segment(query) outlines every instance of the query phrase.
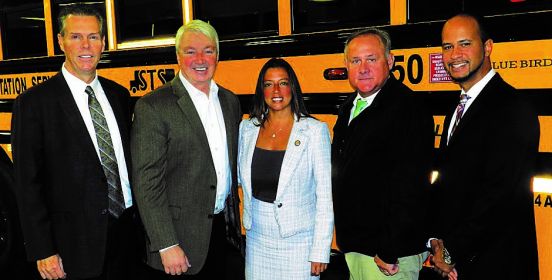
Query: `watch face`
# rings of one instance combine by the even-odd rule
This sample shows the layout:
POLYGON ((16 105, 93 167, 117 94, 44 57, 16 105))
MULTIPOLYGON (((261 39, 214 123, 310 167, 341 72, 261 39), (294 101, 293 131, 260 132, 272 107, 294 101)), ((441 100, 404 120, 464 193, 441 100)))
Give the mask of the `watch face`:
POLYGON ((444 246, 443 249, 443 254, 444 262, 449 265, 452 264, 452 260, 450 255, 448 251, 444 246))

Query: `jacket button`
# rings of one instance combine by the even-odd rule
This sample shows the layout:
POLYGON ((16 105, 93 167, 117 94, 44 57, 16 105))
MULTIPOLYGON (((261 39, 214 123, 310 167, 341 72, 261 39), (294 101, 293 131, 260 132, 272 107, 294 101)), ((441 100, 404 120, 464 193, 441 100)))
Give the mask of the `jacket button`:
POLYGON ((212 190, 216 190, 216 186, 215 185, 211 185, 210 187, 212 190))
POLYGON ((102 214, 100 215, 105 215, 109 212, 108 211, 107 209, 102 209, 100 213, 102 214))
POLYGON ((213 218, 213 214, 208 214, 208 218, 211 219, 213 218))
POLYGON ((283 207, 282 206, 282 203, 280 203, 276 206, 279 208, 283 207))

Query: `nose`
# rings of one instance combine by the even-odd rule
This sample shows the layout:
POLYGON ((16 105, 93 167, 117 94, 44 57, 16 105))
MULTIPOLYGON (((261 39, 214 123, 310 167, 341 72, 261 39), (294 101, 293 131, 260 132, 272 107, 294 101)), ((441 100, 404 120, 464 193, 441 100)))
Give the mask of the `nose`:
POLYGON ((362 73, 367 73, 369 70, 368 63, 367 63, 364 61, 363 60, 360 64, 359 68, 359 72, 362 73))
POLYGON ((462 53, 461 52, 460 48, 456 47, 452 47, 450 52, 451 58, 455 58, 460 57, 462 53))
POLYGON ((280 87, 278 83, 275 83, 273 88, 273 92, 275 93, 279 93, 279 87, 280 87))
POLYGON ((82 47, 84 48, 88 48, 90 44, 89 45, 89 41, 88 38, 84 38, 82 42, 82 47))

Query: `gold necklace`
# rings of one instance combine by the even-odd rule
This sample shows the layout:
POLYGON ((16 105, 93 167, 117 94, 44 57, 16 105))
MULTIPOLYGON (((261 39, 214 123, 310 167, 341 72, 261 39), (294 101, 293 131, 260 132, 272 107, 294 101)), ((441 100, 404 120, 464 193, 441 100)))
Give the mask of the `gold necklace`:
POLYGON ((271 135, 271 138, 276 138, 277 134, 277 133, 281 132, 283 128, 279 128, 277 131, 273 131, 271 135))

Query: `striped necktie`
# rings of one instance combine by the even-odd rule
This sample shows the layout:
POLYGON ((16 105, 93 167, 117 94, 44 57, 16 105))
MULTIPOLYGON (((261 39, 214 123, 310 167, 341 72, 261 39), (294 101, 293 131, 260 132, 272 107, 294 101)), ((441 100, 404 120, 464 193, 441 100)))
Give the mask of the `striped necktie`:
POLYGON ((462 118, 466 103, 471 97, 466 94, 461 94, 459 103, 456 109, 456 118, 452 129, 449 138, 453 135, 453 134, 460 121, 461 117, 462 118))
POLYGON ((108 184, 109 212, 115 217, 119 217, 125 209, 124 199, 121 186, 117 161, 114 150, 111 137, 105 116, 92 88, 88 85, 85 90, 88 95, 88 103, 89 109, 92 119, 95 132, 100 153, 101 162, 108 184))

